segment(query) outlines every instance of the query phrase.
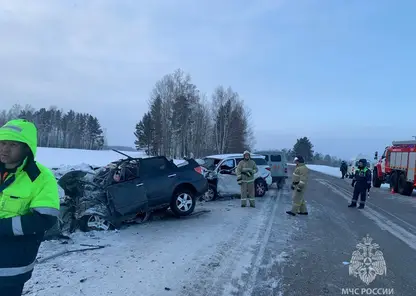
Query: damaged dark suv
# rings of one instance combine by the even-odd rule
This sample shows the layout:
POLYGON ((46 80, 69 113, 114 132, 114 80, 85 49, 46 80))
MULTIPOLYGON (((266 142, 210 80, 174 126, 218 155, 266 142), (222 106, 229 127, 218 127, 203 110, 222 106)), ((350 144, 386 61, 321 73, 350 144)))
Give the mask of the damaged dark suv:
POLYGON ((127 158, 109 164, 92 172, 80 171, 70 171, 57 181, 65 192, 66 200, 65 204, 67 209, 62 216, 65 223, 69 223, 69 232, 79 227, 82 231, 97 230, 106 230, 120 227, 123 222, 139 219, 145 220, 153 211, 170 209, 176 216, 187 216, 193 213, 198 198, 206 193, 208 189, 208 184, 202 173, 200 166, 194 159, 188 159, 182 164, 177 165, 162 156, 145 158, 127 158))

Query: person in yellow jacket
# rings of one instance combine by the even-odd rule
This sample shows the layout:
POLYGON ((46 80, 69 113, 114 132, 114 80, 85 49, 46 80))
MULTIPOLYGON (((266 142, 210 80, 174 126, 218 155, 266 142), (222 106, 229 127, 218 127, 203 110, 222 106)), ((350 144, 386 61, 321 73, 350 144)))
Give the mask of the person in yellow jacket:
POLYGON ((297 214, 304 215, 308 215, 306 204, 304 197, 304 194, 307 186, 308 180, 309 169, 306 167, 304 159, 302 156, 298 156, 294 159, 296 167, 293 173, 291 189, 293 190, 292 203, 292 210, 285 212, 288 214, 294 216, 297 214))
POLYGON ((250 151, 245 151, 243 155, 244 158, 238 164, 236 171, 237 177, 237 181, 241 187, 241 207, 246 207, 247 203, 247 196, 248 196, 250 207, 255 207, 255 175, 258 171, 257 165, 250 157, 250 151))
POLYGON ((40 245, 46 231, 56 223, 59 216, 60 203, 57 182, 52 172, 44 166, 35 161, 37 146, 37 130, 34 124, 22 119, 17 119, 8 122, 0 128, 0 296, 21 296, 24 285, 31 277, 40 245))

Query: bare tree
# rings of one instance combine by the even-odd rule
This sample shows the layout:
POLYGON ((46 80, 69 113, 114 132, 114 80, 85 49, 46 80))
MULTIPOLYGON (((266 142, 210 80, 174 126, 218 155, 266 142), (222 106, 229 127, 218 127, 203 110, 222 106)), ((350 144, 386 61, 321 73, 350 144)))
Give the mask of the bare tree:
MULTIPOLYGON (((171 74, 163 76, 161 80, 157 81, 151 95, 149 102, 150 115, 152 119, 152 154, 165 155, 169 157, 187 157, 191 156, 200 157, 212 153, 240 152, 251 146, 253 139, 249 138, 253 136, 250 123, 250 113, 239 98, 238 93, 233 91, 231 87, 226 89, 220 86, 215 89, 211 101, 207 100, 206 95, 202 94, 195 84, 191 81, 191 76, 179 69, 171 74)), ((144 133, 143 118, 136 127, 136 144, 142 143, 136 147, 141 150, 144 143, 150 142, 148 134, 144 133)))

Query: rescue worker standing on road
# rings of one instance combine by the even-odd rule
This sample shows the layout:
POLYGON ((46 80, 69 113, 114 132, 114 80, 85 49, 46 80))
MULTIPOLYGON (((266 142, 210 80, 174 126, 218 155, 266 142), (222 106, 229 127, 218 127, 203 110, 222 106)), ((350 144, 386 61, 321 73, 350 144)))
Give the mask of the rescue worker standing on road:
POLYGON ((21 296, 24 285, 31 277, 39 247, 46 231, 56 223, 60 205, 57 182, 52 172, 48 169, 35 161, 37 146, 37 131, 35 125, 23 119, 11 120, 0 128, 0 296, 21 296))
POLYGON ((249 151, 245 151, 243 155, 244 158, 238 164, 236 171, 237 177, 237 181, 241 187, 241 207, 247 207, 247 196, 249 201, 250 207, 255 207, 255 184, 254 186, 255 176, 254 176, 258 171, 256 163, 251 159, 249 151))
POLYGON ((342 176, 341 178, 344 179, 346 174, 348 170, 348 166, 346 162, 344 161, 342 161, 340 167, 340 169, 342 176))
POLYGON ((302 156, 297 156, 294 160, 296 167, 293 173, 291 189, 293 190, 292 203, 292 211, 286 211, 287 214, 294 216, 297 214, 304 215, 308 215, 305 199, 304 201, 304 194, 308 181, 308 177, 309 169, 306 167, 304 159, 302 156))
POLYGON ((358 198, 360 195, 360 202, 359 209, 364 209, 367 195, 367 190, 369 193, 371 186, 371 170, 367 166, 367 159, 360 159, 358 163, 358 168, 355 172, 351 186, 352 185, 354 188, 352 202, 348 207, 356 207, 358 198))

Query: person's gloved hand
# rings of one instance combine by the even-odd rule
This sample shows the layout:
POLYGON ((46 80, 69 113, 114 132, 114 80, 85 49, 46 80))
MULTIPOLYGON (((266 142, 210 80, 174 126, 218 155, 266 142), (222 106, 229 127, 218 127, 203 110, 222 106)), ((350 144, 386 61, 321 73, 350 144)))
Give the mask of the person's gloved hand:
POLYGON ((247 173, 246 171, 246 175, 249 177, 251 177, 253 175, 252 171, 248 171, 247 173))
POLYGON ((295 186, 293 185, 291 185, 291 189, 294 190, 295 190, 295 186))
POLYGON ((297 192, 301 192, 303 190, 299 188, 298 187, 297 192))

